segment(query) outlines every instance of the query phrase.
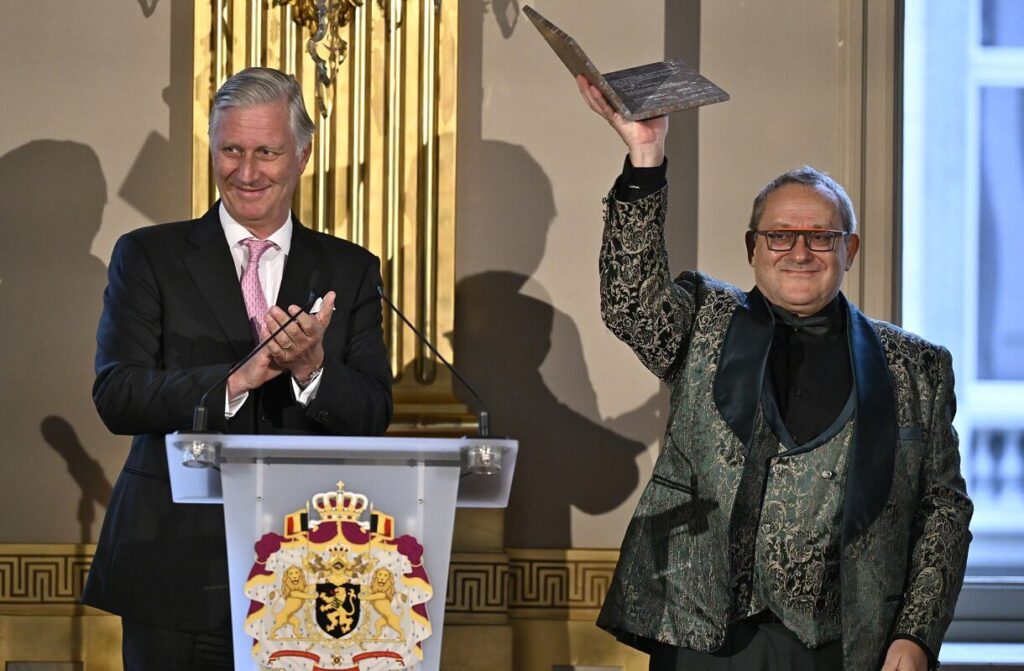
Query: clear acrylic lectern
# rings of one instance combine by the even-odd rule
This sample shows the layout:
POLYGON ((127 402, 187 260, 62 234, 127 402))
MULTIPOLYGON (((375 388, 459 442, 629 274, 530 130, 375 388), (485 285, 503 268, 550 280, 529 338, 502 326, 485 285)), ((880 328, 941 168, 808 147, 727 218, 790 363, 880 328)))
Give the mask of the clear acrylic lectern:
MULTIPOLYGON (((482 438, 445 439, 195 434, 168 434, 166 446, 174 502, 181 504, 223 504, 227 539, 235 671, 252 671, 259 668, 253 654, 253 637, 245 632, 245 622, 250 613, 250 600, 244 589, 254 565, 256 544, 266 533, 281 533, 282 521, 318 493, 333 492, 342 480, 346 490, 364 495, 376 509, 391 515, 398 535, 413 535, 423 547, 423 565, 434 594, 425 604, 432 633, 422 644, 422 662, 413 669, 438 670, 455 507, 506 507, 519 445, 514 440, 482 438)), ((306 668, 296 660, 294 669, 306 668)))

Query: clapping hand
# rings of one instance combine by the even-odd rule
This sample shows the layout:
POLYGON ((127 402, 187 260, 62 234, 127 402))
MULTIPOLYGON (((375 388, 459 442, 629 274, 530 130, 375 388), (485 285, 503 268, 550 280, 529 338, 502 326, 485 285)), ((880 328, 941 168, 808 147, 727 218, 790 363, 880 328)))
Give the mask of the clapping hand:
MULTIPOLYGON (((323 336, 332 318, 336 296, 335 292, 331 291, 325 295, 319 311, 314 314, 302 313, 268 343, 267 349, 275 365, 290 372, 296 380, 301 382, 309 379, 312 374, 323 366, 324 357, 323 336)), ((272 333, 289 320, 290 316, 302 310, 297 306, 291 305, 287 312, 276 306, 271 308, 265 318, 268 333, 272 333)))

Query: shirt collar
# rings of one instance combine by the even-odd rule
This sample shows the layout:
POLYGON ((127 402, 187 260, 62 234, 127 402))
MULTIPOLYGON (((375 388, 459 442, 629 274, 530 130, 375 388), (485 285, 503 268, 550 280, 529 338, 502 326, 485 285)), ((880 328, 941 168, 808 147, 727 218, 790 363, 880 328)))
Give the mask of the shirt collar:
MULTIPOLYGON (((243 240, 254 237, 250 231, 233 219, 221 201, 219 208, 219 217, 229 248, 233 248, 243 240)), ((287 219, 268 239, 285 255, 289 254, 293 227, 290 211, 287 219)))
POLYGON ((767 302, 775 316, 777 327, 785 326, 792 330, 803 331, 812 336, 819 336, 841 332, 845 329, 844 312, 838 295, 819 312, 807 317, 799 317, 774 304, 767 302))

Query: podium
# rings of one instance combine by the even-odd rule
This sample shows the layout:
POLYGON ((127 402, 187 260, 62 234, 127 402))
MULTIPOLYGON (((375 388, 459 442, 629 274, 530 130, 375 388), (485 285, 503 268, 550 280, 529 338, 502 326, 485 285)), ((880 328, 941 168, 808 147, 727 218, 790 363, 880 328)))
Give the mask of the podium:
MULTIPOLYGON (((447 439, 195 434, 175 433, 165 439, 173 499, 178 504, 224 504, 230 588, 235 671, 255 671, 261 668, 252 654, 254 637, 245 631, 246 620, 250 613, 250 599, 244 591, 256 558, 255 545, 266 533, 282 534, 283 519, 303 508, 314 495, 344 490, 364 495, 375 509, 392 517, 397 536, 413 535, 423 547, 422 564, 434 593, 426 604, 432 634, 422 642, 422 661, 412 668, 428 671, 439 670, 449 563, 456 507, 506 507, 519 445, 514 440, 482 438, 447 439)), ((314 664, 322 669, 344 668, 327 664, 314 664)), ((290 668, 315 667, 298 664, 290 668)))

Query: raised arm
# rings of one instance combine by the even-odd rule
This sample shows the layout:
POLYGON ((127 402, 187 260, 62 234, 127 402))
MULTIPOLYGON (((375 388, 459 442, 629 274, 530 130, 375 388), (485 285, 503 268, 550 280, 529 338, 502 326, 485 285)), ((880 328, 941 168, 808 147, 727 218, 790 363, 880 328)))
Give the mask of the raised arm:
POLYGON ((695 310, 693 283, 675 283, 669 270, 663 232, 667 202, 667 188, 664 183, 665 141, 668 129, 667 116, 636 122, 629 122, 612 109, 598 89, 581 76, 576 80, 581 93, 590 108, 608 122, 627 146, 629 154, 624 172, 605 201, 605 227, 599 262, 601 285, 601 305, 603 321, 613 333, 631 347, 644 364, 662 380, 671 377, 686 345, 695 310))

